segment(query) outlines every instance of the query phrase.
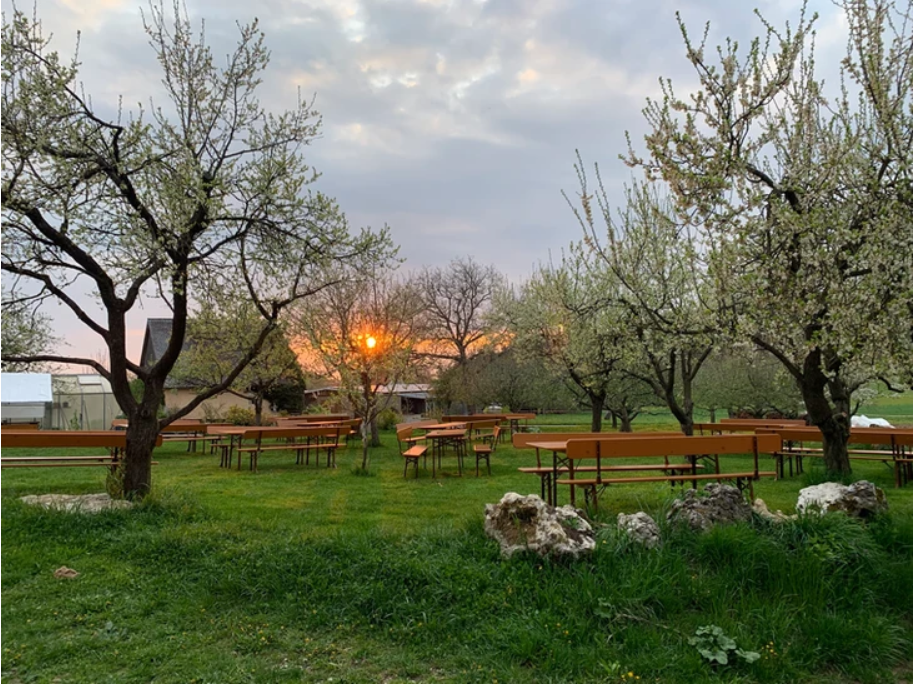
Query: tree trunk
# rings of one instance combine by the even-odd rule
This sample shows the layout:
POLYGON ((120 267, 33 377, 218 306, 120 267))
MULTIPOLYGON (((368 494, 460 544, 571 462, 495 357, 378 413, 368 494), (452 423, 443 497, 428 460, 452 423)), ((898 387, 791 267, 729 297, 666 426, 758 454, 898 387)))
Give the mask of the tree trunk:
POLYGON ((252 402, 253 402, 255 415, 255 426, 263 426, 262 410, 263 404, 263 397, 255 397, 252 402))
MULTIPOLYGON (((113 497, 117 495, 131 500, 136 499, 141 499, 149 493, 151 488, 151 470, 152 454, 160 431, 158 419, 154 414, 138 414, 130 418, 126 434, 126 449, 123 458, 123 471, 118 470, 117 474, 122 474, 122 484, 115 485, 113 497), (118 485, 121 486, 120 493, 116 493, 118 485)), ((112 489, 109 485, 109 494, 112 489)))
POLYGON ((849 397, 844 384, 838 379, 829 382, 827 377, 821 369, 821 351, 815 348, 804 359, 802 377, 799 381, 802 394, 811 424, 818 427, 822 434, 825 470, 828 475, 844 476, 852 473, 847 448, 850 431, 850 421, 848 411, 849 397), (830 390, 834 406, 827 399, 826 388, 830 390))
POLYGON ((716 423, 716 409, 715 407, 711 407, 709 411, 710 417, 710 423, 716 423))
POLYGON ((679 423, 683 434, 687 436, 693 435, 694 428, 693 415, 689 408, 682 408, 671 394, 667 396, 667 405, 674 416, 679 423))
POLYGON ((368 466, 369 453, 368 450, 370 442, 373 420, 373 412, 370 382, 367 371, 363 371, 361 380, 362 382, 364 409, 363 419, 361 428, 362 434, 362 470, 367 470, 368 466))
POLYGON ((590 393, 589 397, 591 404, 591 408, 592 412, 591 417, 591 430, 593 433, 597 433, 601 432, 602 421, 605 399, 605 394, 594 394, 590 393))
POLYGON ((370 445, 373 447, 379 447, 382 445, 380 440, 379 431, 378 425, 376 416, 370 421, 370 445))
POLYGON ((623 407, 620 409, 621 425, 620 432, 625 433, 633 433, 632 422, 632 418, 629 412, 627 407, 623 407))
POLYGON ((610 411, 612 422, 612 428, 617 430, 618 426, 618 418, 617 414, 613 411, 610 411))

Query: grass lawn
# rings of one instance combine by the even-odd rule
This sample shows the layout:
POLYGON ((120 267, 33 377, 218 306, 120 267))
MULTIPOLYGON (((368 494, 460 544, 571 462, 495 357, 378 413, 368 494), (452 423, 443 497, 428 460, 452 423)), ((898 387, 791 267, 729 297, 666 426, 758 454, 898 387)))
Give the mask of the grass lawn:
MULTIPOLYGON (((384 434, 385 448, 373 450, 369 476, 353 472, 361 454, 357 442, 338 457, 339 469, 295 466, 291 453, 262 456, 260 473, 220 469, 217 456, 185 453, 180 443, 156 450, 155 495, 137 510, 89 515, 48 512, 21 505, 17 496, 32 493, 86 493, 103 491, 103 468, 4 470, 2 486, 2 676, 4 681, 169 682, 426 681, 435 682, 674 682, 895 681, 913 678, 913 486, 895 490, 891 471, 879 464, 853 463, 857 478, 868 478, 886 490, 891 514, 868 525, 837 516, 773 526, 758 522, 697 535, 663 526, 666 543, 659 551, 639 550, 607 528, 595 555, 583 561, 549 561, 529 556, 503 561, 482 528, 484 506, 510 491, 537 493, 538 480, 515 469, 535 462, 532 454, 501 445, 493 457, 492 476, 457 475, 452 458, 436 480, 425 470, 404 480, 394 435, 384 434), (727 666, 711 665, 687 642, 699 626, 717 624, 744 649, 762 653, 754 664, 737 658, 727 666), (55 579, 52 572, 63 565, 81 572, 76 579, 55 579)), ((645 510, 660 519, 673 494, 665 484, 614 487, 601 498, 600 521, 612 522, 618 512, 645 510)), ((798 490, 821 477, 813 468, 806 475, 757 484, 755 493, 773 508, 792 513, 798 490)))

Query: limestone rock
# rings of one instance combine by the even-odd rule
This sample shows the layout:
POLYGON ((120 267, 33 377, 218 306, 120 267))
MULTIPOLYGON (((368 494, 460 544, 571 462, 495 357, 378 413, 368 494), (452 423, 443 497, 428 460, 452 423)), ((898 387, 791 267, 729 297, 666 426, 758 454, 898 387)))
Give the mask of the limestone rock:
POLYGON ((623 531, 633 540, 643 545, 647 548, 652 549, 656 547, 660 544, 660 532, 658 526, 651 516, 643 512, 638 512, 631 515, 627 515, 623 513, 619 513, 617 517, 617 524, 619 529, 623 531))
POLYGON ((595 538, 592 528, 579 512, 569 505, 556 508, 549 505, 536 495, 523 496, 512 492, 504 495, 499 503, 486 505, 485 518, 485 533, 500 544, 502 556, 509 558, 516 552, 530 550, 541 556, 556 555, 568 555, 575 557, 592 552, 595 547, 595 538))
POLYGON ((726 484, 711 483, 706 485, 701 493, 693 489, 688 489, 683 498, 674 500, 666 519, 671 522, 684 522, 693 529, 706 531, 716 524, 750 520, 752 512, 751 507, 737 488, 726 484))
POLYGON ((805 513, 813 511, 826 512, 841 511, 853 516, 868 517, 874 514, 889 509, 884 491, 868 481, 862 480, 847 486, 833 482, 828 482, 805 488, 800 491, 796 508, 798 512, 805 513))
POLYGON ((67 511, 78 511, 86 513, 95 513, 105 509, 118 509, 132 507, 132 503, 124 500, 115 500, 106 494, 69 495, 63 494, 31 495, 20 497, 25 504, 39 505, 47 509, 55 509, 67 511))
POLYGON ((770 511, 766 503, 762 499, 757 498, 752 505, 754 513, 765 519, 775 522, 782 522, 797 518, 796 515, 786 515, 780 510, 773 512, 770 511))

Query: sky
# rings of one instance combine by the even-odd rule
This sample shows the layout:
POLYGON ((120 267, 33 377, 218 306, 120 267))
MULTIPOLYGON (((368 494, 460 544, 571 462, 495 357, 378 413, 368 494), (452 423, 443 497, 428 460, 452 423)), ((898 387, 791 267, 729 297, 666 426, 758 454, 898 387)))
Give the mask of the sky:
MULTIPOLYGON (((337 199, 353 226, 389 227, 409 270, 445 265, 454 258, 472 256, 478 263, 494 265, 513 282, 520 281, 583 235, 561 192, 574 196, 576 149, 588 166, 598 162, 610 197, 621 203, 622 186, 632 173, 617 157, 626 151, 626 131, 640 150, 645 127, 641 111, 649 97, 658 97, 660 75, 672 79, 678 93, 696 86, 675 18, 677 10, 695 38, 709 21, 711 46, 732 35, 744 44, 762 28, 752 9, 756 7, 776 26, 798 19, 801 3, 796 0, 579 0, 262 0, 185 0, 188 13, 195 25, 205 19, 205 32, 216 56, 227 55, 237 39, 237 25, 258 18, 272 56, 259 96, 268 109, 280 111, 294 107, 299 89, 323 116, 322 136, 307 150, 308 162, 322 174, 316 187, 337 199)), ((133 0, 37 0, 36 11, 60 54, 71 55, 80 31, 81 80, 96 104, 114 105, 120 95, 126 108, 160 95, 160 73, 142 28, 141 4, 133 0)), ((842 14, 829 0, 811 0, 810 9, 819 12, 819 63, 836 65, 844 46, 842 14)), ((67 342, 61 354, 96 357, 104 344, 61 308, 49 308, 58 334, 67 342)), ((158 303, 149 300, 129 318, 128 356, 138 360, 146 317, 169 315, 158 303)), ((13 4, 2 0, 5 16, 13 4)))

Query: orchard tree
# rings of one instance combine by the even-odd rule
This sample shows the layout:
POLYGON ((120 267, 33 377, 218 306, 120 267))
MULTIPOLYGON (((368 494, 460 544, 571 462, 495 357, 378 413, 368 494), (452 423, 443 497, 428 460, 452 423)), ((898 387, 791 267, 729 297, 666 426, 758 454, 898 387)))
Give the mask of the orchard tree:
MULTIPOLYGON (((238 359, 251 348, 259 332, 261 315, 251 304, 243 299, 224 299, 224 306, 209 300, 188 323, 186 340, 188 344, 181 353, 170 376, 184 385, 202 389, 221 386, 228 375, 233 371, 238 359)), ((280 324, 265 339, 257 355, 233 380, 225 390, 231 394, 248 401, 253 405, 256 425, 263 425, 263 404, 282 389, 289 386, 298 388, 303 395, 304 387, 303 376, 297 357, 290 348, 284 325, 280 324)))
POLYGON ((498 294, 495 322, 507 330, 513 347, 533 358, 540 359, 565 378, 578 396, 591 410, 591 430, 600 432, 607 397, 620 377, 622 364, 631 356, 628 348, 631 338, 621 310, 612 307, 611 295, 614 287, 607 273, 593 271, 586 262, 588 256, 583 246, 571 246, 559 265, 540 266, 530 279, 516 292, 505 290, 498 294))
POLYGON ((485 315, 489 310, 494 292, 502 280, 500 273, 492 266, 482 266, 469 257, 455 259, 445 268, 424 268, 415 279, 424 310, 423 321, 425 336, 420 352, 429 360, 455 365, 465 377, 466 362, 484 347, 488 333, 485 323, 485 315))
POLYGON ((913 46, 913 12, 910 5, 886 0, 848 0, 837 4, 846 20, 849 44, 837 79, 822 80, 815 54, 814 18, 802 13, 796 25, 780 30, 761 18, 760 35, 745 50, 731 39, 715 50, 707 50, 707 30, 701 41, 694 41, 679 18, 687 56, 701 85, 684 96, 675 92, 670 81, 662 80, 663 98, 649 101, 644 111, 650 130, 645 139, 647 154, 642 156, 630 144, 627 162, 667 181, 679 210, 706 229, 705 239, 712 252, 714 277, 728 288, 737 310, 735 332, 777 358, 799 386, 810 419, 823 433, 825 469, 830 473, 847 474, 852 378, 896 374, 909 383, 913 345, 913 46))
POLYGON ((159 98, 130 112, 115 104, 91 99, 80 85, 77 58, 68 61, 51 50, 39 24, 15 9, 2 28, 2 156, 3 271, 26 284, 35 302, 51 298, 69 308, 107 347, 108 366, 92 359, 44 354, 2 355, 7 363, 57 362, 87 365, 107 379, 128 421, 122 486, 128 497, 143 497, 151 488, 151 454, 161 428, 230 386, 277 329, 281 312, 290 304, 326 286, 325 266, 387 248, 387 235, 350 234, 343 215, 332 200, 307 188, 316 177, 302 151, 318 135, 320 119, 301 97, 293 109, 276 114, 265 111, 256 94, 270 57, 256 22, 239 28, 239 42, 221 67, 217 65, 202 33, 195 35, 186 11, 176 4, 172 14, 155 2, 144 17, 145 30, 163 73, 159 98), (210 387, 182 408, 159 420, 165 382, 184 346, 191 304, 206 299, 208 289, 242 293, 262 317, 252 331, 250 342, 220 383, 210 387), (173 326, 168 347, 158 361, 147 368, 126 357, 127 316, 144 297, 162 298, 172 310, 173 326), (142 382, 142 397, 135 399, 130 389, 132 374, 142 382))
POLYGON ((0 348, 3 352, 2 369, 7 372, 23 372, 44 368, 39 362, 8 361, 8 358, 29 358, 51 353, 57 341, 51 331, 51 321, 49 317, 38 310, 38 306, 31 297, 20 294, 14 285, 3 291, 2 319, 0 348))
POLYGON ((643 411, 645 407, 656 404, 657 398, 652 386, 644 381, 644 373, 635 374, 625 369, 619 369, 607 385, 609 389, 605 399, 605 407, 608 412, 607 418, 611 417, 613 428, 617 427, 620 421, 619 431, 628 433, 633 431, 632 423, 643 411))
POLYGON ((742 345, 716 351, 703 366, 695 382, 695 392, 696 404, 710 412, 710 422, 716 422, 716 410, 725 409, 730 416, 747 413, 754 417, 762 418, 771 413, 789 418, 798 417, 802 412, 802 396, 792 376, 788 374, 778 360, 765 351, 742 345))
POLYGON ((577 170, 580 186, 580 205, 569 201, 595 257, 594 269, 604 271, 615 285, 611 299, 634 342, 635 353, 630 357, 625 371, 651 386, 659 399, 666 404, 686 435, 692 435, 694 405, 693 386, 696 376, 712 351, 719 331, 720 321, 728 311, 709 275, 705 256, 690 221, 677 221, 672 207, 655 184, 633 184, 625 190, 626 206, 613 215, 597 166, 595 187, 591 187, 579 157, 577 170))
POLYGON ((306 363, 312 373, 337 379, 341 394, 362 420, 363 453, 361 468, 366 471, 369 459, 368 446, 380 444, 376 423, 377 416, 387 406, 395 384, 410 381, 417 369, 414 351, 420 335, 421 302, 411 283, 397 280, 386 263, 371 263, 352 270, 351 275, 340 275, 335 283, 294 308, 291 330, 295 333, 296 344, 303 346, 306 363))
POLYGON ((513 345, 502 350, 486 349, 470 358, 467 363, 466 369, 469 385, 467 390, 460 368, 452 367, 440 373, 434 381, 434 394, 436 402, 451 403, 456 396, 464 397, 479 408, 494 404, 499 405, 505 410, 516 411, 527 409, 560 410, 566 411, 578 409, 576 399, 566 386, 566 378, 556 373, 554 368, 543 360, 531 357, 513 345))

